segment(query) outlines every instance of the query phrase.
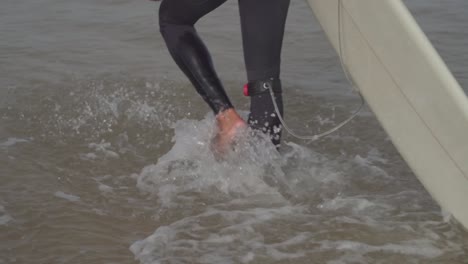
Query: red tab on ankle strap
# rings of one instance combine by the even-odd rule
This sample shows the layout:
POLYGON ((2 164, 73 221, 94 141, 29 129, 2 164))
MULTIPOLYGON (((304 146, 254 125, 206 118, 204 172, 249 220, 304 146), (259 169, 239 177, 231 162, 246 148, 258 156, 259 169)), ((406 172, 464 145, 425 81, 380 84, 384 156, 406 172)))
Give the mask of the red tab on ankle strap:
POLYGON ((249 96, 249 90, 248 85, 249 87, 248 83, 244 85, 243 89, 243 93, 245 96, 249 96))

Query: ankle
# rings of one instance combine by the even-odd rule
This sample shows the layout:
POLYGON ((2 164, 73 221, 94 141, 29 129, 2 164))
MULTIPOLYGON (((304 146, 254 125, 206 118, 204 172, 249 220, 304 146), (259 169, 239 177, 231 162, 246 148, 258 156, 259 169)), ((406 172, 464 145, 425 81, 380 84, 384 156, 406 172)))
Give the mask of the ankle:
POLYGON ((216 117, 217 125, 221 132, 226 130, 230 130, 232 128, 236 126, 246 125, 246 123, 240 116, 234 108, 229 108, 217 114, 216 117))

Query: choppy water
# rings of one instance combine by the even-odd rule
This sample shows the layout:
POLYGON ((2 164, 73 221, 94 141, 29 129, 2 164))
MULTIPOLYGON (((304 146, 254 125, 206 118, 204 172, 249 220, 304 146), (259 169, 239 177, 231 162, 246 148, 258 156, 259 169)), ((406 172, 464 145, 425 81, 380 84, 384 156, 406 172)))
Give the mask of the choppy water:
MULTIPOLYGON (((147 1, 101 0, 69 1, 40 0, 32 1, 2 0, 0 13, 0 263, 374 263, 468 263, 468 234, 446 216, 426 192, 400 157, 371 113, 367 110, 348 126, 325 140, 310 145, 287 136, 280 155, 261 139, 246 136, 227 161, 217 161, 210 152, 209 144, 213 129, 213 117, 169 57, 155 25, 157 4, 147 1)), ((283 69, 287 118, 292 127, 303 134, 324 130, 349 115, 359 101, 349 90, 337 59, 303 2, 293 0, 284 44, 283 69)), ((407 4, 465 90, 468 85, 468 2, 464 0, 406 0, 407 4)), ((199 29, 213 53, 216 65, 230 95, 245 116, 248 102, 240 94, 244 76, 236 1, 231 1, 201 21, 199 29)))

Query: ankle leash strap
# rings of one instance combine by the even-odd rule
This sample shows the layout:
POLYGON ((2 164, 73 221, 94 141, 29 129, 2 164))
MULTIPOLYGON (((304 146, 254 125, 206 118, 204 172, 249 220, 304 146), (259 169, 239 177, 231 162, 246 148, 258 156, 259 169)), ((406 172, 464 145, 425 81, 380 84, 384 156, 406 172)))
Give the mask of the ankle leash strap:
POLYGON ((265 93, 269 91, 270 89, 276 94, 282 93, 281 83, 280 79, 272 79, 274 78, 266 80, 258 81, 253 81, 248 83, 244 85, 244 87, 243 91, 245 96, 252 96, 265 93))

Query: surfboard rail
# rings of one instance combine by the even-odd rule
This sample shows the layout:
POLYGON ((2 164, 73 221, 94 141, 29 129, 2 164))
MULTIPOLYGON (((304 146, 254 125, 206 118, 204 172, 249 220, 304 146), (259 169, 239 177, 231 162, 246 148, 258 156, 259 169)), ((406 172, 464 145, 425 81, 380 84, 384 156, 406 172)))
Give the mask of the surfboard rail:
POLYGON ((468 98, 439 55, 404 4, 401 0, 308 0, 309 4, 331 43, 339 55, 355 84, 398 150, 420 181, 442 208, 452 214, 464 227, 468 229, 468 208, 466 204, 468 200, 468 98))

